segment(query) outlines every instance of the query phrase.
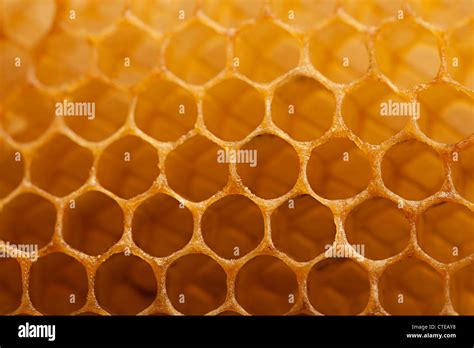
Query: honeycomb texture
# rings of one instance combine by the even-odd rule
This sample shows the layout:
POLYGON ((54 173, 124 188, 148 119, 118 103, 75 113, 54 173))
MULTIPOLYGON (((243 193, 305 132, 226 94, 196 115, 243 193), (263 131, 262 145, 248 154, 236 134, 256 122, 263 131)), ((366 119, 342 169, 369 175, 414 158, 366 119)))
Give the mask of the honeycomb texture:
POLYGON ((474 108, 474 3, 470 0, 83 0, 0 0, 1 31, 0 36, 0 229, 1 251, 14 256, 18 244, 38 244, 40 258, 9 257, 0 259, 0 314, 145 315, 323 315, 474 314, 474 108), (389 101, 420 103, 420 117, 380 117, 379 103, 389 101), (64 101, 95 103, 95 117, 55 117, 56 105, 64 101), (221 150, 257 150, 258 163, 219 163, 215 155, 221 150), (334 250, 363 244, 365 257, 330 258, 324 251, 328 243, 334 250))

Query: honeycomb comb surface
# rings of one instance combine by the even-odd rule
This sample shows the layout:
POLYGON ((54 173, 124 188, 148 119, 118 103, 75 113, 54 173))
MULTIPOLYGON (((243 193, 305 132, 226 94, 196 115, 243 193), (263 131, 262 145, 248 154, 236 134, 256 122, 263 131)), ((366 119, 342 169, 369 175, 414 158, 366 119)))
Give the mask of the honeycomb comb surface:
POLYGON ((474 107, 474 3, 470 0, 86 0, 0 0, 0 251, 8 257, 0 258, 0 314, 143 315, 292 315, 296 314, 325 315, 474 314, 474 107), (420 103, 420 117, 380 117, 379 104, 389 100, 420 103), (58 103, 65 101, 95 103, 95 117, 55 117, 58 103), (257 164, 217 162, 220 150, 257 150, 257 164), (335 250, 364 246, 354 257, 330 258, 324 251, 328 244, 335 250), (14 245, 38 244, 38 260, 18 256, 14 245))

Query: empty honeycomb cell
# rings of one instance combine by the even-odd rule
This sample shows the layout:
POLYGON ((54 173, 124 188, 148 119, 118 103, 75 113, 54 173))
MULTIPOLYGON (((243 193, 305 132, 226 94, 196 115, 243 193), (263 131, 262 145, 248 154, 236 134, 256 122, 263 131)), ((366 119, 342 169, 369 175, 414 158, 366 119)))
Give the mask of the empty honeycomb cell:
POLYGON ((194 127, 197 115, 197 107, 195 98, 190 92, 173 82, 165 80, 161 78, 156 78, 148 85, 146 90, 139 94, 134 116, 137 126, 143 131, 154 138, 160 141, 175 141, 194 127))
POLYGON ((113 31, 108 33, 108 35, 99 42, 98 51, 98 65, 100 70, 107 76, 115 82, 128 87, 137 83, 150 74, 153 68, 158 65, 159 53, 159 43, 145 31, 130 23, 124 22, 115 27, 113 31))
POLYGON ((24 162, 22 156, 20 152, 13 148, 7 143, 0 139, 0 167, 2 170, 0 173, 0 199, 6 196, 10 193, 22 182, 24 173, 24 162))
POLYGON ((258 17, 261 13, 265 4, 263 0, 229 0, 225 1, 205 0, 202 3, 202 9, 206 15, 222 25, 228 27, 237 27, 244 21, 258 17))
POLYGON ((444 263, 449 263, 457 261, 469 256, 474 253, 474 214, 470 209, 463 205, 456 203, 448 202, 444 202, 430 207, 419 216, 417 222, 417 236, 419 244, 424 251, 437 260, 444 263))
POLYGON ((474 103, 473 99, 463 92, 457 90, 447 84, 443 83, 432 86, 418 94, 417 99, 420 104, 420 116, 418 123, 421 130, 430 138, 438 142, 451 144, 463 140, 474 133, 474 103))
POLYGON ((110 27, 122 16, 125 8, 125 0, 103 0, 99 1, 91 0, 68 0, 64 5, 63 12, 61 15, 61 24, 69 30, 86 34, 98 34, 110 27))
POLYGON ((56 217, 56 209, 52 202, 42 197, 32 193, 22 193, 4 205, 0 213, 0 238, 14 244, 30 244, 37 245, 39 249, 50 242, 55 229, 56 217))
POLYGON ((388 266, 384 271, 379 281, 379 296, 382 306, 389 314, 396 315, 438 315, 443 307, 444 299, 444 295, 443 282, 440 274, 432 267, 427 263, 416 258, 409 257, 388 266))
POLYGON ((203 315, 217 308, 224 303, 227 294, 226 273, 219 264, 215 260, 208 256, 203 254, 189 254, 179 258, 170 265, 166 274, 166 289, 168 297, 175 309, 184 314, 189 315, 203 315))
POLYGON ((23 292, 22 286, 21 271, 19 263, 14 259, 0 259, 0 286, 2 290, 0 293, 0 314, 3 315, 10 313, 20 306, 23 292))
POLYGON ((333 215, 330 209, 320 203, 309 195, 302 195, 285 201, 276 209, 271 218, 271 229, 273 242, 276 247, 298 261, 308 261, 314 258, 326 250, 327 246, 333 244, 336 233, 336 228, 333 215))
POLYGON ((235 282, 235 296, 240 305, 249 313, 253 315, 282 315, 289 311, 293 306, 298 296, 298 285, 296 277, 293 271, 285 262, 274 256, 265 255, 255 257, 249 261, 240 269, 235 282))
POLYGON ((264 223, 262 213, 258 205, 244 196, 238 195, 229 195, 215 202, 210 206, 206 210, 202 217, 201 224, 202 233, 205 243, 220 256, 227 259, 236 259, 245 255, 257 247, 263 238, 264 230, 264 223))
POLYGON ((438 52, 438 45, 436 36, 431 32, 410 19, 406 19, 386 24, 382 28, 378 33, 374 43, 375 47, 375 57, 380 70, 399 87, 404 89, 411 88, 423 83, 427 83, 433 80, 437 75, 440 65, 440 58, 438 52))
POLYGON ((41 44, 39 48, 35 64, 35 73, 39 81, 48 86, 62 87, 66 84, 74 82, 84 77, 90 70, 92 63, 93 49, 90 42, 85 38, 80 37, 64 32, 56 32, 47 37, 41 44))
POLYGON ((353 196, 359 193, 365 189, 371 179, 371 170, 369 161, 363 152, 350 140, 346 138, 334 138, 313 149, 307 167, 307 176, 309 184, 315 193, 327 199, 345 199, 353 196))
POLYGON ((250 189, 256 196, 266 199, 271 199, 279 197, 290 191, 296 183, 299 171, 299 161, 298 156, 294 148, 284 140, 276 136, 268 134, 264 134, 255 137, 240 149, 240 153, 249 155, 247 156, 239 156, 249 161, 240 161, 237 165, 237 171, 244 185, 250 189))
POLYGON ((151 267, 147 262, 137 256, 125 253, 119 253, 111 256, 104 262, 100 264, 95 276, 95 294, 99 305, 111 314, 120 315, 135 315, 142 311, 152 304, 156 297, 158 288, 155 276, 151 267))
POLYGON ((97 191, 90 191, 83 194, 66 205, 64 209, 63 222, 63 238, 70 246, 87 254, 96 256, 103 253, 107 250, 121 238, 124 224, 124 218, 122 210, 118 204, 113 199, 102 193, 97 191))
POLYGON ((31 59, 28 51, 25 50, 13 43, 5 40, 0 39, 0 63, 2 75, 2 82, 0 85, 0 101, 4 100, 15 88, 15 87, 20 85, 25 80, 27 72, 31 63, 31 59))
POLYGON ((196 5, 196 0, 131 0, 130 7, 131 12, 138 18, 153 29, 164 32, 170 31, 193 16, 196 5))
POLYGON ((189 209, 173 198, 165 194, 160 193, 147 199, 135 210, 132 225, 132 233, 134 242, 144 251, 153 256, 160 257, 164 257, 168 256, 184 247, 190 240, 192 236, 194 223, 192 214, 189 209))
POLYGON ((474 202, 474 177, 472 174, 474 171, 474 147, 470 147, 460 152, 455 152, 456 160, 457 161, 453 161, 451 165, 452 177, 454 185, 459 194, 469 201, 474 202))
POLYGON ((391 88, 384 83, 371 77, 347 93, 344 99, 342 107, 342 114, 346 125, 361 139, 372 144, 379 144, 388 139, 403 129, 408 122, 410 117, 420 117, 416 113, 417 109, 415 104, 398 96, 391 88))
POLYGON ((299 43, 295 37, 280 27, 270 21, 265 20, 243 28, 238 33, 235 39, 234 55, 233 64, 239 72, 245 75, 252 80, 259 83, 268 83, 286 73, 298 65, 300 48, 299 43))
POLYGON ((89 177, 93 162, 93 156, 90 150, 79 145, 65 136, 60 134, 55 134, 49 141, 41 146, 34 154, 31 164, 31 179, 32 183, 52 194, 58 196, 65 196, 76 190, 84 184, 89 177))
POLYGON ((348 241, 352 245, 356 245, 363 246, 364 250, 363 256, 372 259, 379 260, 388 258, 397 255, 407 247, 410 237, 410 225, 409 221, 402 210, 398 207, 396 203, 388 199, 380 197, 376 197, 368 199, 353 209, 345 220, 345 230, 348 241))
POLYGON ((219 154, 225 151, 216 144, 202 136, 196 135, 174 149, 168 156, 165 163, 167 180, 170 187, 183 197, 195 201, 202 201, 207 199, 218 192, 227 184, 229 173, 229 169, 228 164, 219 160, 219 154))
POLYGON ((203 107, 204 121, 208 130, 221 139, 228 141, 233 141, 240 140, 246 136, 258 126, 261 122, 265 113, 264 95, 241 79, 231 78, 222 81, 208 90, 206 92, 203 102, 203 107))
POLYGON ((294 139, 301 141, 308 141, 316 139, 325 133, 331 126, 335 109, 335 98, 333 93, 328 90, 319 82, 311 78, 299 75, 292 78, 283 85, 277 88, 273 96, 272 103, 272 111, 271 116, 274 123, 294 139))
POLYGON ((344 11, 354 18, 363 23, 368 25, 377 26, 381 24, 385 20, 396 17, 403 13, 403 8, 404 0, 389 0, 391 1, 383 0, 368 1, 350 0, 344 0, 342 4, 344 11))
POLYGON ((97 177, 102 186, 122 198, 129 199, 146 191, 150 188, 160 172, 158 167, 159 159, 157 150, 150 144, 135 136, 127 135, 108 146, 101 155, 98 166, 97 177))
POLYGON ((29 86, 23 86, 4 106, 3 116, 1 122, 4 129, 14 140, 21 142, 29 142, 35 140, 45 132, 53 121, 55 113, 55 107, 53 99, 48 95, 33 87, 29 86))
POLYGON ((414 139, 409 139, 396 144, 389 149, 385 154, 382 160, 381 167, 383 181, 386 187, 398 195, 409 200, 422 200, 436 193, 441 187, 443 183, 445 175, 442 161, 437 153, 431 147, 426 144, 414 139))
POLYGON ((35 308, 43 314, 50 315, 66 315, 78 310, 86 303, 88 288, 88 282, 86 270, 82 264, 76 259, 68 255, 57 252, 39 258, 31 267, 29 282, 29 294, 31 301, 35 308))
POLYGON ((6 0, 2 2, 3 11, 2 18, 3 24, 2 29, 7 38, 24 46, 30 48, 35 45, 45 36, 52 26, 56 12, 56 4, 54 0, 6 0))
POLYGON ((165 50, 165 63, 168 69, 180 78, 189 83, 194 84, 203 84, 215 76, 225 68, 226 62, 226 47, 227 41, 225 37, 206 25, 195 20, 186 27, 172 36, 165 50))
POLYGON ((71 102, 78 103, 81 107, 80 112, 74 117, 65 117, 65 121, 68 127, 83 138, 92 141, 100 141, 112 135, 125 123, 131 98, 128 94, 112 86, 97 79, 91 79, 85 84, 65 96, 62 101, 63 105, 72 105, 71 102))
POLYGON ((315 68, 328 78, 338 83, 349 83, 359 78, 366 73, 369 66, 369 56, 366 45, 364 33, 359 32, 354 28, 339 19, 334 19, 312 35, 310 41, 310 54, 311 62, 315 68))
POLYGON ((354 260, 343 258, 330 258, 322 261, 313 266, 308 276, 307 284, 308 288, 308 297, 313 307, 325 315, 355 315, 361 313, 367 306, 370 294, 370 285, 367 271, 354 260))
POLYGON ((474 263, 470 263, 455 272, 451 277, 451 297, 454 308, 460 315, 474 315, 474 277, 472 276, 474 273, 474 263))
POLYGON ((474 43, 472 39, 474 35, 474 21, 471 20, 469 23, 459 28, 452 33, 449 38, 448 46, 446 55, 448 71, 453 78, 468 88, 474 91, 474 43))
POLYGON ((418 16, 420 16, 429 23, 443 27, 447 27, 455 25, 473 13, 474 9, 474 3, 470 0, 410 0, 409 3, 412 8, 418 16))
POLYGON ((284 21, 289 24, 304 30, 308 30, 315 25, 328 18, 335 13, 336 6, 336 2, 331 0, 313 1, 315 0, 271 0, 272 11, 276 17, 284 21))

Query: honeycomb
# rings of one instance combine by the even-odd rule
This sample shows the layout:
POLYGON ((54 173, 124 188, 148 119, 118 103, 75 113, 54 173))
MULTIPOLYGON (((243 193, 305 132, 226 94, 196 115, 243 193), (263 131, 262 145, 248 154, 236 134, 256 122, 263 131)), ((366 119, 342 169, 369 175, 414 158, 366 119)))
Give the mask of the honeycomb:
POLYGON ((474 315, 474 3, 470 0, 109 0, 0 0, 1 23, 0 148, 0 314, 10 315, 474 315), (414 106, 409 115, 381 117, 381 104, 414 106), (218 161, 218 154, 248 154, 248 158, 218 161))

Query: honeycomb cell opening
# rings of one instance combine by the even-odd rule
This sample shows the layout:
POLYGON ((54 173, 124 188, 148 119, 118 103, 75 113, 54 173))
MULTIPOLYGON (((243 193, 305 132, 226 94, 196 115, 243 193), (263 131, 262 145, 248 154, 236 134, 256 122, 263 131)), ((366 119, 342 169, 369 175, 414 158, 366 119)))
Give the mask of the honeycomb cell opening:
POLYGON ((18 186, 22 182, 24 174, 24 161, 21 152, 17 151, 8 144, 1 139, 0 140, 0 167, 2 170, 0 173, 0 199, 6 196, 18 186))
POLYGON ((23 293, 21 271, 19 263, 14 259, 0 259, 0 286, 2 290, 0 293, 0 314, 3 315, 10 313, 20 306, 23 293))
POLYGON ((458 152, 456 151, 452 153, 453 162, 451 162, 452 179, 455 187, 458 193, 470 202, 474 202, 474 177, 472 174, 474 171, 474 147, 472 146, 468 148, 458 152))
POLYGON ((242 23, 250 19, 258 17, 262 12, 264 5, 264 1, 260 0, 230 0, 218 2, 214 0, 204 0, 202 3, 202 9, 207 16, 224 26, 233 28, 237 27, 242 23))
POLYGON ((332 138, 332 139, 314 149, 313 150, 307 166, 307 175, 308 181, 313 191, 324 198, 333 200, 349 198, 363 191, 368 185, 372 175, 370 164, 364 153, 350 140, 346 138, 332 138))
POLYGON ((454 79, 462 84, 469 89, 474 90, 474 69, 472 62, 474 59, 474 44, 471 39, 474 34, 474 21, 471 20, 469 23, 457 29, 450 35, 446 55, 447 63, 447 67, 450 74, 454 79))
POLYGON ((455 272, 451 277, 451 287, 450 289, 452 302, 455 310, 461 315, 474 315, 474 284, 472 279, 472 274, 474 274, 474 262, 463 267, 455 272))
POLYGON ((229 195, 215 202, 207 208, 202 217, 201 224, 202 233, 205 243, 220 256, 227 259, 236 259, 245 255, 257 247, 263 238, 264 230, 264 223, 262 213, 258 205, 244 196, 236 195, 229 195))
POLYGON ((119 315, 134 315, 146 309, 156 298, 158 287, 154 273, 150 265, 145 261, 137 256, 128 253, 119 253, 111 256, 107 260, 100 264, 95 276, 95 294, 99 305, 112 314, 119 315))
POLYGON ((184 314, 189 315, 203 315, 217 308, 224 303, 227 294, 226 273, 219 264, 215 260, 208 256, 203 254, 189 254, 179 258, 170 265, 166 274, 166 289, 168 297, 175 309, 184 314))
POLYGON ((187 207, 170 196, 161 193, 147 199, 135 210, 132 225, 132 234, 135 244, 150 255, 158 257, 164 257, 168 256, 184 247, 190 240, 192 236, 194 223, 192 214, 187 207))
POLYGON ((335 11, 337 4, 333 1, 296 0, 271 0, 270 2, 273 14, 278 18, 291 25, 303 30, 308 30, 331 16, 335 11))
POLYGON ((334 217, 330 209, 320 203, 309 195, 304 195, 292 198, 284 202, 273 212, 271 219, 271 229, 273 242, 276 247, 297 261, 308 261, 313 259, 326 250, 327 245, 332 245, 336 234, 336 227, 334 221, 334 217))
POLYGON ((392 0, 388 1, 384 0, 365 1, 351 0, 343 0, 343 5, 344 11, 357 20, 367 25, 378 26, 384 21, 390 18, 398 18, 403 10, 404 0, 392 0))

